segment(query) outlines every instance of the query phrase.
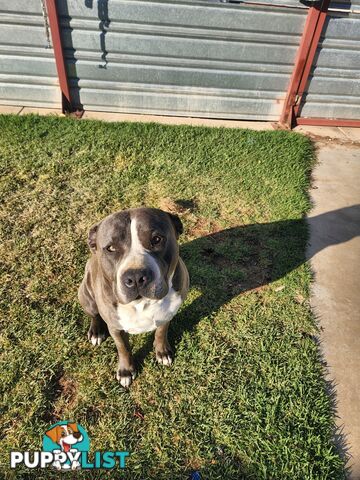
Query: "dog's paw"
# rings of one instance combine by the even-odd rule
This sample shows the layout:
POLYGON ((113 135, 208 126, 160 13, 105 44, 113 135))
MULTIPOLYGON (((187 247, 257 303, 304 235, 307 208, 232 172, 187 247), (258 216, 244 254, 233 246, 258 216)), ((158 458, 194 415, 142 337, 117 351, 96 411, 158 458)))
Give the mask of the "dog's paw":
POLYGON ((103 334, 101 334, 97 336, 92 334, 88 334, 88 337, 91 343, 95 346, 100 345, 106 338, 107 337, 103 334))
POLYGON ((76 470, 81 468, 81 466, 79 462, 74 460, 71 465, 71 470, 76 470))
POLYGON ((60 462, 61 461, 57 460, 53 462, 52 466, 58 470, 61 470, 62 467, 60 462))
POLYGON ((173 360, 173 356, 172 352, 170 348, 166 348, 161 350, 156 350, 156 359, 158 363, 162 365, 169 366, 172 364, 173 360))
POLYGON ((88 338, 91 343, 95 346, 100 345, 109 335, 109 333, 106 324, 105 325, 99 324, 92 322, 90 327, 88 331, 88 338))
POLYGON ((116 376, 117 379, 124 388, 129 388, 132 382, 136 377, 136 373, 135 370, 119 369, 118 370, 116 376))

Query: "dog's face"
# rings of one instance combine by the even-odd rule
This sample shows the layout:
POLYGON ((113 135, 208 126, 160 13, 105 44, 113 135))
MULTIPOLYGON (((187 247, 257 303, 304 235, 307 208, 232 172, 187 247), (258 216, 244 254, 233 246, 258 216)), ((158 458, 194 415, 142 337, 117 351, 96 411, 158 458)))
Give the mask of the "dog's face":
POLYGON ((175 270, 179 255, 177 239, 182 232, 182 225, 180 219, 176 216, 157 209, 147 208, 137 208, 114 213, 92 227, 89 233, 88 242, 92 253, 98 257, 98 262, 105 280, 120 303, 126 304, 143 297, 151 299, 162 299, 169 291, 169 281, 175 270))
POLYGON ((58 425, 47 431, 46 434, 52 441, 60 445, 63 451, 68 452, 72 447, 75 444, 82 441, 84 439, 80 431, 79 433, 78 427, 76 423, 70 423, 63 425, 58 425))

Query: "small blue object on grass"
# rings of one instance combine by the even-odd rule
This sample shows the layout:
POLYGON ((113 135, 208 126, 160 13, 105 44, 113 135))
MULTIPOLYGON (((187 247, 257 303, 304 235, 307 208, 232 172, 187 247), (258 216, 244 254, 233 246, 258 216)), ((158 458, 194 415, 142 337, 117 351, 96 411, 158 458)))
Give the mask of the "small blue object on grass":
POLYGON ((201 480, 201 476, 199 471, 196 471, 194 472, 190 475, 189 480, 201 480))

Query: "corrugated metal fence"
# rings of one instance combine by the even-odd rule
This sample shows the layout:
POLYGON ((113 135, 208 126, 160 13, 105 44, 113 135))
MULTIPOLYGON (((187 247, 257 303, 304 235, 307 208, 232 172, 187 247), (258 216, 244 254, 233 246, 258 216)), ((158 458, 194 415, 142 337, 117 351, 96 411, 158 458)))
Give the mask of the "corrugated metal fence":
POLYGON ((0 104, 7 105, 32 106, 59 108, 61 104, 61 96, 58 85, 58 80, 53 51, 51 47, 49 33, 46 28, 43 15, 42 2, 38 0, 0 0, 0 104))
POLYGON ((108 111, 147 113, 170 115, 278 120, 294 60, 306 16, 306 10, 211 2, 128 0, 104 2, 89 1, 81 2, 69 0, 58 3, 66 58, 72 93, 85 109, 108 111))
MULTIPOLYGON (((309 7, 296 0, 264 0, 262 5, 208 0, 56 0, 63 48, 73 104, 82 109, 103 111, 260 120, 278 120, 282 109, 309 7)), ((60 105, 61 98, 46 17, 43 11, 44 0, 0 0, 0 104, 55 107, 60 105)), ((360 14, 351 11, 360 5, 341 0, 330 6, 347 12, 332 11, 328 16, 309 81, 307 92, 303 97, 300 112, 302 116, 360 118, 359 87, 360 47, 360 14)))
POLYGON ((331 2, 329 12, 325 23, 310 77, 307 93, 304 97, 300 111, 301 116, 307 117, 360 119, 360 0, 337 0, 331 2))

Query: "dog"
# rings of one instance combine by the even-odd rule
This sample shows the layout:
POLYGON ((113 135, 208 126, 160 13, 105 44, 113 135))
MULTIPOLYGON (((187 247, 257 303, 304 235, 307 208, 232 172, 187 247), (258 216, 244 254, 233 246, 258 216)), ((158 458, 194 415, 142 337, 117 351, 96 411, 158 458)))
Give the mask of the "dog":
MULTIPOLYGON (((62 452, 67 453, 74 448, 73 446, 83 440, 83 436, 79 430, 77 424, 68 422, 67 424, 62 425, 58 425, 47 431, 45 433, 52 441, 60 446, 62 452)), ((53 463, 53 466, 59 470, 68 468, 75 469, 80 467, 80 463, 76 461, 73 461, 71 466, 66 464, 62 464, 58 461, 53 463)))
POLYGON ((137 374, 129 347, 128 334, 138 334, 156 330, 154 344, 157 361, 163 365, 170 365, 173 360, 172 351, 167 338, 168 325, 186 298, 189 288, 189 277, 187 269, 179 254, 178 239, 183 231, 183 226, 178 216, 158 209, 141 207, 113 213, 91 227, 88 236, 88 244, 92 255, 86 264, 84 277, 78 291, 78 298, 84 310, 91 318, 91 322, 88 337, 93 345, 99 345, 110 334, 115 342, 118 354, 118 365, 116 377, 123 387, 128 388, 137 374))

